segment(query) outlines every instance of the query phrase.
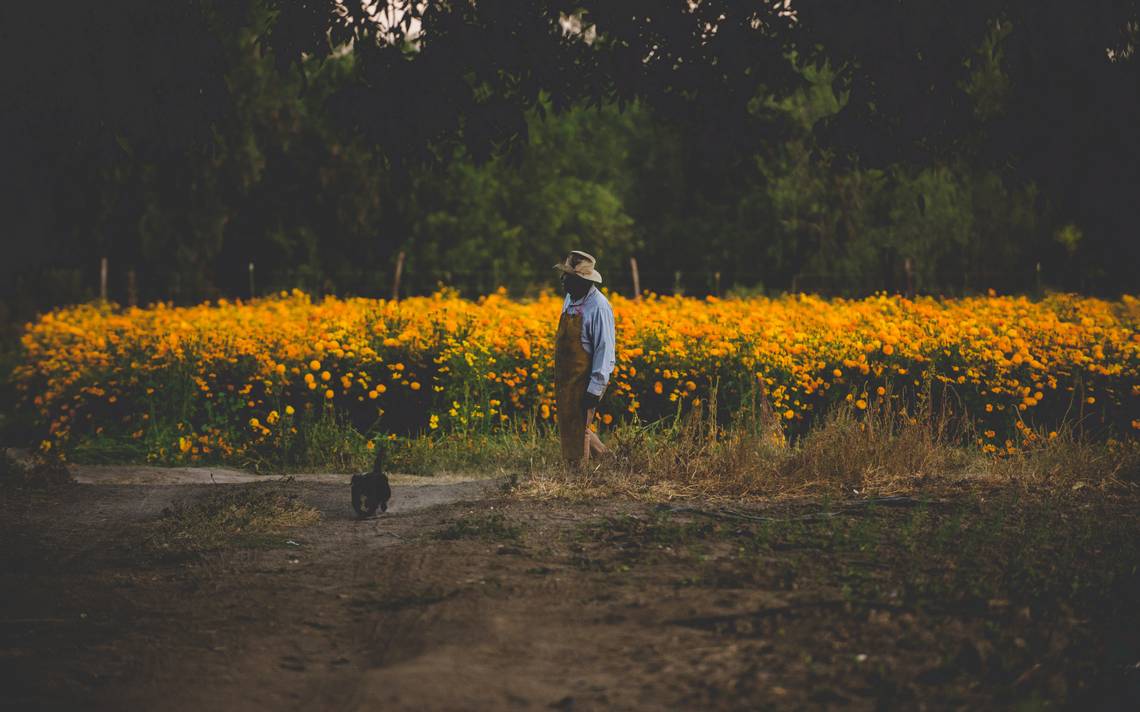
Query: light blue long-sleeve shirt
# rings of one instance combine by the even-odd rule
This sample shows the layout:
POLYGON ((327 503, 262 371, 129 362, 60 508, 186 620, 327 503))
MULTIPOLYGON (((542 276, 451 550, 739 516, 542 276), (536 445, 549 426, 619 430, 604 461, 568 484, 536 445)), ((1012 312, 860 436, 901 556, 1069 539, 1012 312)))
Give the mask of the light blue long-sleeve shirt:
POLYGON ((581 300, 572 302, 568 294, 565 298, 562 313, 581 314, 582 318, 581 342, 584 348, 591 357, 591 373, 586 392, 599 397, 603 394, 615 365, 615 348, 616 338, 613 312, 609 301, 596 287, 592 286, 581 300))

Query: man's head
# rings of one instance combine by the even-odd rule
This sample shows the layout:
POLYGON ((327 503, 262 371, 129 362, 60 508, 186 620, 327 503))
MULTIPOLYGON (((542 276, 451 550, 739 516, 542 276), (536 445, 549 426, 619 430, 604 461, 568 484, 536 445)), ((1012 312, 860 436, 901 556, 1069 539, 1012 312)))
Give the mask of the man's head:
POLYGON ((562 286, 565 292, 574 299, 580 298, 586 294, 591 286, 602 282, 602 278, 595 268, 596 261, 592 256, 584 252, 575 250, 570 252, 564 261, 555 266, 555 270, 559 270, 562 286))

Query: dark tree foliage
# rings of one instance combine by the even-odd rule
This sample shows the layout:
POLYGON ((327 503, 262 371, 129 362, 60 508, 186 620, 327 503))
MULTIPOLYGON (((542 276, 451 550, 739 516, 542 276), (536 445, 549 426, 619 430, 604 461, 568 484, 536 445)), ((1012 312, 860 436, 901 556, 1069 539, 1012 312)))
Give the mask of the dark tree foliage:
POLYGON ((791 18, 783 9, 783 0, 721 0, 697 3, 658 0, 562 2, 555 0, 499 0, 485 3, 394 0, 384 3, 276 2, 279 15, 268 39, 280 64, 299 62, 302 56, 326 56, 333 46, 351 45, 357 58, 355 80, 330 100, 338 122, 368 138, 396 163, 433 158, 447 142, 458 139, 477 160, 526 143, 526 111, 551 108, 558 113, 581 101, 595 106, 644 100, 669 119, 686 122, 712 160, 732 160, 764 143, 777 115, 758 116, 748 105, 759 91, 786 92, 800 81, 788 58, 791 18))
POLYGON ((820 0, 796 0, 800 47, 805 57, 824 58, 840 69, 840 81, 851 92, 845 108, 819 129, 824 143, 853 152, 866 164, 883 166, 903 162, 926 164, 966 159, 975 165, 999 169, 1010 182, 1034 182, 1054 222, 1081 226, 1040 258, 1051 263, 1051 272, 1085 276, 1064 286, 1093 290, 1134 285, 1134 265, 1140 262, 1135 206, 1140 196, 1140 59, 1135 54, 1140 25, 1140 3, 1135 0, 1090 0, 1080 3, 1033 0, 960 0, 956 2, 914 2, 891 0, 837 3, 820 0), (1077 234, 1085 235, 1080 252, 1084 265, 1067 264, 1077 234), (987 82, 987 61, 994 71, 987 82))
MULTIPOLYGON (((1109 293, 1135 289, 1132 267, 1140 258, 1134 215, 1140 187, 1140 72, 1135 50, 1140 0, 963 0, 959 2, 779 0, 494 0, 122 0, 51 5, 15 0, 0 5, 4 137, 5 254, 0 272, 4 294, 40 290, 49 302, 91 296, 91 280, 71 279, 107 255, 116 267, 147 265, 142 298, 248 293, 245 265, 255 260, 285 285, 367 291, 399 250, 408 249, 409 284, 428 289, 488 250, 521 261, 598 232, 616 264, 637 249, 648 284, 668 290, 678 269, 688 291, 713 289, 718 272, 727 284, 843 291, 901 288, 901 261, 915 257, 920 283, 931 289, 1026 288, 1036 259, 1057 286, 1109 293), (786 104, 810 90, 827 110, 786 104), (639 112, 631 124, 613 120, 611 107, 639 112), (564 141, 599 141, 575 158, 564 141), (582 106, 599 110, 596 125, 583 123, 582 106), (549 131, 535 132, 536 119, 557 117, 549 131)), ((539 276, 538 260, 517 268, 491 261, 480 273, 539 276)))
MULTIPOLYGON (((4 95, 17 110, 5 116, 4 134, 15 146, 5 171, 5 194, 12 202, 10 236, 37 236, 5 260, 7 277, 30 265, 89 264, 107 254, 119 265, 146 253, 145 226, 174 221, 209 235, 199 249, 183 241, 159 248, 207 270, 229 220, 246 221, 210 210, 208 196, 226 188, 216 173, 219 146, 242 103, 231 92, 234 65, 243 62, 242 32, 252 33, 257 46, 272 53, 282 78, 296 72, 306 85, 323 62, 351 52, 351 76, 321 101, 345 142, 362 141, 375 152, 377 170, 395 170, 397 177, 412 166, 450 160, 457 148, 480 161, 527 145, 527 112, 563 111, 578 103, 623 105, 640 98, 688 128, 707 175, 744 160, 769 137, 778 114, 748 111, 757 91, 780 92, 800 81, 787 58, 789 18, 781 1, 566 3, 550 0, 339 2, 332 0, 114 0, 49 8, 35 2, 6 2, 0 10, 4 36, 4 95)), ((269 148, 268 166, 279 169, 289 152, 269 148)), ((240 282, 207 274, 205 278, 231 290, 240 282)), ((268 194, 266 209, 281 201, 268 194)))
MULTIPOLYGON (((106 191, 117 167, 140 162, 160 162, 174 167, 211 146, 214 126, 233 109, 226 86, 227 58, 222 39, 225 28, 244 22, 245 5, 224 0, 108 0, 84 3, 7 2, 0 4, 0 90, 5 106, 0 123, 5 148, 0 186, 5 223, 1 277, 9 286, 29 264, 69 264, 93 242, 102 242, 103 251, 114 253, 117 247, 112 235, 91 235, 92 225, 115 225, 115 216, 106 216, 106 191)), ((120 203, 126 230, 141 212, 136 194, 133 207, 120 203)), ((194 191, 190 178, 183 189, 194 191)))

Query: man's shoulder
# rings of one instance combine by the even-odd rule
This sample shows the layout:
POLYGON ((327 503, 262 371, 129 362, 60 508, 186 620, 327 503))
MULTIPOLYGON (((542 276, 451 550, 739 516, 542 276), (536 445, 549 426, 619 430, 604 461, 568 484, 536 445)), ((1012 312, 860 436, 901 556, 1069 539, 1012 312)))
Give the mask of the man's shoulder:
POLYGON ((596 306, 612 312, 612 306, 610 302, 603 292, 600 289, 594 288, 592 300, 596 306))

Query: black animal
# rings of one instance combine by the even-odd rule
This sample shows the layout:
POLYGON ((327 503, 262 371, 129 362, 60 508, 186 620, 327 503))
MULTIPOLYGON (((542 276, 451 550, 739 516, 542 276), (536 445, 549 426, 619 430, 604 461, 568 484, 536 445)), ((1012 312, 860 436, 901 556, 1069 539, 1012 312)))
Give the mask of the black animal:
POLYGON ((373 516, 378 508, 382 511, 386 511, 388 503, 391 497, 391 490, 387 475, 383 471, 384 451, 382 447, 377 447, 377 453, 372 471, 353 475, 351 479, 351 493, 353 509, 360 518, 373 516))

